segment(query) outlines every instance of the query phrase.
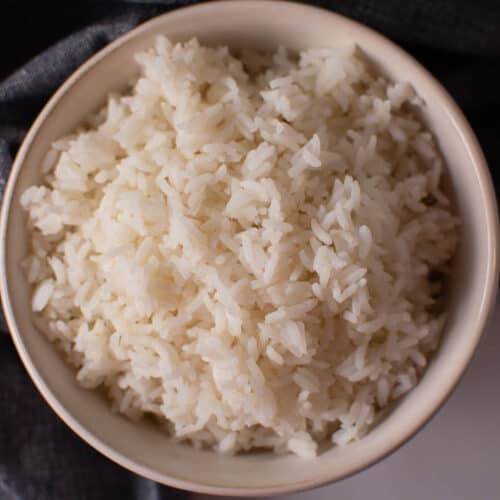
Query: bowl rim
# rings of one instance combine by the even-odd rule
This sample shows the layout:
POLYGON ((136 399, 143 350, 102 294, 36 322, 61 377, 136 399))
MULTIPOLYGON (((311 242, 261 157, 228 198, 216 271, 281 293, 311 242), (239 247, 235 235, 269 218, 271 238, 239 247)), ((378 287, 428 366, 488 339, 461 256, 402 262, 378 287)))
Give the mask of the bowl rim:
POLYGON ((77 435, 102 454, 130 471, 162 484, 198 493, 231 496, 253 496, 274 495, 295 492, 319 486, 348 477, 376 463, 399 448, 424 426, 447 400, 467 369, 492 311, 498 286, 498 249, 500 237, 495 193, 486 160, 476 137, 461 110, 441 84, 412 56, 382 34, 358 22, 330 10, 297 2, 277 0, 218 0, 175 8, 142 23, 110 43, 91 57, 73 72, 58 88, 42 109, 25 136, 14 160, 5 188, 0 215, 0 292, 4 314, 13 342, 25 368, 36 387, 50 407, 77 435), (130 40, 162 24, 165 18, 182 17, 186 15, 214 15, 214 9, 255 9, 269 8, 282 9, 284 14, 291 9, 300 12, 327 16, 350 27, 354 35, 360 32, 405 59, 432 85, 433 91, 444 106, 471 158, 483 196, 486 219, 488 255, 487 278, 482 290, 481 304, 476 322, 476 328, 469 344, 467 353, 453 380, 435 391, 440 393, 439 401, 428 409, 424 417, 406 428, 394 443, 390 443, 373 456, 366 457, 341 474, 325 474, 320 477, 305 478, 290 484, 280 484, 266 487, 216 485, 176 478, 140 464, 115 449, 89 431, 62 405, 43 380, 22 339, 14 314, 7 281, 6 240, 10 210, 17 179, 39 129, 50 116, 62 97, 97 63, 130 40))

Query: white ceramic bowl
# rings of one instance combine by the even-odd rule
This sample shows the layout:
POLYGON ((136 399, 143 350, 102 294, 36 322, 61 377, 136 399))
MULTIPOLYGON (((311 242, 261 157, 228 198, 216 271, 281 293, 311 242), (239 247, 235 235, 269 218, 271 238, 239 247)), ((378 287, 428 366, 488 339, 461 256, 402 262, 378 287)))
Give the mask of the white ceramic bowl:
POLYGON ((206 3, 174 11, 144 24, 111 44, 78 69, 61 87, 47 104, 33 125, 19 151, 5 192, 1 220, 1 287, 4 310, 17 349, 34 383, 55 412, 81 437, 106 456, 130 470, 159 482, 190 490, 215 494, 258 496, 295 491, 337 480, 365 467, 397 448, 426 422, 450 393, 464 371, 477 345, 493 303, 497 282, 498 216, 493 189, 485 160, 475 137, 459 109, 437 81, 408 54, 372 30, 329 12, 295 3, 260 1, 206 3), (18 199, 25 188, 40 180, 39 163, 52 141, 74 129, 88 113, 100 108, 109 92, 119 90, 134 77, 138 69, 133 59, 134 53, 150 46, 157 34, 165 34, 175 40, 196 36, 203 42, 272 49, 281 44, 295 50, 354 41, 379 70, 391 79, 409 81, 426 103, 423 118, 435 135, 449 168, 450 183, 463 221, 462 244, 455 265, 449 303, 449 319, 441 346, 418 386, 400 401, 364 439, 347 447, 331 449, 312 461, 305 461, 294 456, 274 456, 270 453, 256 453, 231 457, 174 443, 154 426, 145 422, 133 423, 111 412, 108 404, 97 393, 78 387, 73 373, 50 343, 33 326, 30 315, 30 292, 19 270, 19 260, 27 251, 26 220, 18 199))

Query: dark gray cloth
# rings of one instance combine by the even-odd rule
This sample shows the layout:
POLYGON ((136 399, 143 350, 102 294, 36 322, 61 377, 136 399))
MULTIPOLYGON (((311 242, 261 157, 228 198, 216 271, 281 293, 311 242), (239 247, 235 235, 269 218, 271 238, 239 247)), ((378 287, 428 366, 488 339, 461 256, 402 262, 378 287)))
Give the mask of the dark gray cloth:
MULTIPOLYGON (((69 74, 91 55, 115 38, 146 19, 177 6, 196 2, 167 0, 119 1, 29 2, 5 0, 0 5, 0 44, 3 48, 0 64, 0 75, 12 74, 0 82, 0 190, 2 190, 16 151, 28 127, 47 100, 69 74), (29 58, 43 50, 40 54, 26 63, 29 58)), ((490 164, 498 188, 500 184, 500 146, 497 137, 497 113, 500 107, 500 4, 494 0, 415 0, 408 2, 397 0, 337 0, 310 2, 332 9, 361 21, 384 33, 410 51, 442 81, 464 110, 478 135, 490 164)), ((18 359, 9 336, 0 334, 0 500, 102 500, 122 499, 152 500, 177 497, 183 494, 134 476, 102 457, 69 431, 44 403, 30 382, 18 359)))
POLYGON ((184 492, 160 486, 129 472, 103 457, 75 435, 53 412, 43 401, 20 364, 10 338, 6 335, 0 335, 0 500, 182 500, 187 497, 184 492))

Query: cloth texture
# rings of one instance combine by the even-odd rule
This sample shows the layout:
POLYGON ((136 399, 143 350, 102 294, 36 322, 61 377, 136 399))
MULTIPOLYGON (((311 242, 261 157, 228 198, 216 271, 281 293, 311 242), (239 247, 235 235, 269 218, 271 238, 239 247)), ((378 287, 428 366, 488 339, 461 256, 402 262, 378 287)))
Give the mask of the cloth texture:
MULTIPOLYGON (((78 0, 71 2, 24 2, 5 0, 0 4, 0 40, 4 48, 0 64, 0 140, 0 197, 9 173, 13 158, 28 128, 50 96, 79 65, 111 41, 143 21, 170 9, 198 2, 159 0, 114 1, 78 0)), ((42 400, 22 367, 2 319, 0 325, 0 500, 106 500, 119 499, 156 500, 186 497, 185 493, 158 485, 128 472, 101 456, 72 433, 42 400)), ((401 45, 425 65, 446 87, 464 111, 475 131, 485 152, 498 191, 500 187, 500 144, 497 138, 497 113, 500 109, 500 5, 496 0, 413 0, 407 3, 396 0, 334 0, 310 2, 356 19, 378 30, 401 45)))

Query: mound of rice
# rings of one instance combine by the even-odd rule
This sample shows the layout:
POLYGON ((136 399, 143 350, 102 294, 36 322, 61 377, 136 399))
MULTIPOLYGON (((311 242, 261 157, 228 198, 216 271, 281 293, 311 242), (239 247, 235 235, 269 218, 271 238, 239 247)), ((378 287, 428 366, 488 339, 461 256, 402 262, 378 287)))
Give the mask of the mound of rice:
POLYGON ((42 165, 44 184, 28 188, 21 198, 32 228, 32 251, 23 264, 33 289, 32 307, 43 330, 78 368, 77 380, 87 388, 104 387, 117 410, 132 418, 154 414, 174 437, 229 453, 261 446, 312 458, 321 439, 342 446, 366 433, 379 410, 415 386, 439 340, 444 318, 437 308, 444 275, 457 243, 458 223, 440 186, 443 163, 431 135, 415 117, 414 108, 423 105, 407 83, 392 83, 371 74, 354 49, 317 49, 294 55, 281 48, 273 55, 244 51, 235 58, 226 47, 204 48, 195 40, 176 45, 161 37, 153 50, 137 55, 142 74, 127 95, 110 95, 107 106, 77 132, 54 143, 42 165))

